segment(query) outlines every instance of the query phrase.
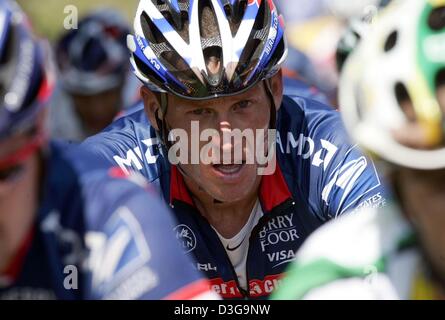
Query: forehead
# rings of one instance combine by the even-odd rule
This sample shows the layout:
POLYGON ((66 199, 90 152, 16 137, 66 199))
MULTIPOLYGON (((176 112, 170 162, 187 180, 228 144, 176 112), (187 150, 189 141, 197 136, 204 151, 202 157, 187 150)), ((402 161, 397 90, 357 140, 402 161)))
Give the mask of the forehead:
POLYGON ((244 92, 232 96, 213 98, 215 99, 199 100, 194 100, 186 99, 172 95, 169 95, 169 107, 171 105, 175 107, 192 107, 196 108, 209 107, 220 107, 224 105, 231 105, 242 100, 258 98, 262 97, 265 91, 262 81, 248 90, 244 92))

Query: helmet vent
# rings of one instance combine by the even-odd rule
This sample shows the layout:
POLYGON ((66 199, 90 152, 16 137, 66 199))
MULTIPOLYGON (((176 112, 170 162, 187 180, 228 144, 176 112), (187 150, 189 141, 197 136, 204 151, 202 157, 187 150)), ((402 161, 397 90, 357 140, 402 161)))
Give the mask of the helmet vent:
POLYGON ((388 37, 385 42, 384 47, 384 52, 388 52, 392 50, 396 46, 398 39, 398 33, 397 31, 393 31, 388 37))
POLYGON ((443 113, 445 114, 445 68, 443 68, 437 73, 436 80, 436 94, 438 102, 441 108, 443 113))
POLYGON ((257 63, 264 47, 268 35, 268 31, 269 27, 267 22, 269 17, 266 9, 266 5, 267 1, 262 1, 261 5, 258 12, 253 28, 251 32, 250 41, 247 42, 242 54, 240 60, 239 64, 237 68, 237 74, 241 75, 241 80, 244 81, 253 70, 257 63))
POLYGON ((445 28, 445 6, 443 6, 433 9, 429 16, 428 20, 428 24, 431 29, 435 31, 439 31, 445 28))
POLYGON ((199 13, 201 40, 201 47, 203 51, 208 76, 207 79, 208 84, 212 87, 219 85, 222 79, 222 42, 220 32, 215 14, 209 1, 201 1, 200 4, 199 13))
POLYGON ((173 72, 178 71, 184 72, 188 68, 187 64, 180 55, 173 50, 165 37, 147 15, 145 12, 141 16, 141 22, 144 35, 149 42, 150 43, 150 47, 165 66, 173 72))
POLYGON ((164 17, 171 25, 175 27, 178 32, 183 29, 184 25, 186 25, 186 21, 188 20, 189 2, 190 1, 182 0, 177 1, 177 7, 171 3, 164 0, 151 0, 164 17), (179 11, 176 10, 179 9, 179 11))
POLYGON ((399 82, 397 82, 394 88, 397 101, 401 109, 409 122, 416 122, 417 119, 413 104, 410 96, 405 85, 403 83, 399 82))
POLYGON ((236 0, 232 6, 231 1, 232 0, 222 0, 223 4, 224 2, 224 7, 226 15, 229 18, 230 22, 230 26, 232 34, 232 36, 235 36, 238 30, 245 13, 247 6, 247 0, 236 0))
POLYGON ((159 44, 165 42, 166 42, 165 38, 160 31, 154 24, 145 12, 143 12, 141 16, 141 22, 142 30, 144 34, 144 36, 150 43, 159 44))

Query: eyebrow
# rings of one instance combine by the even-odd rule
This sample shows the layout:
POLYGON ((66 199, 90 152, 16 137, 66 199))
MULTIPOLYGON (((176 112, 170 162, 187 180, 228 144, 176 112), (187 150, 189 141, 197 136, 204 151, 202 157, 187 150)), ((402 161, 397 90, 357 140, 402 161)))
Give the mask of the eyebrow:
MULTIPOLYGON (((185 105, 180 103, 175 105, 179 106, 179 108, 185 108, 188 110, 192 109, 209 108, 214 108, 219 104, 214 102, 209 104, 206 104, 207 101, 215 101, 219 98, 214 98, 216 99, 202 100, 195 100, 197 101, 190 100, 191 105, 185 105)), ((237 96, 221 97, 221 99, 226 98, 231 100, 230 105, 232 106, 242 101, 255 99, 258 95, 259 94, 255 94, 256 92, 251 91, 253 92, 252 94, 248 94, 248 92, 244 92, 239 95, 239 97, 237 96)))

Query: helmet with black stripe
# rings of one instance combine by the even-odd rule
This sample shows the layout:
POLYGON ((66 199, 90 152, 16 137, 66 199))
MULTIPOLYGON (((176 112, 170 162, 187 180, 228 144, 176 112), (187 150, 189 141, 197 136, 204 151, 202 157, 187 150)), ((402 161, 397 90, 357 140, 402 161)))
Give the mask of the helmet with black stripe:
POLYGON ((262 80, 270 78, 278 71, 286 56, 287 50, 284 34, 284 22, 272 0, 140 0, 134 23, 135 34, 128 37, 127 44, 131 52, 131 64, 137 77, 153 91, 165 92, 189 99, 206 99, 237 94, 250 88, 262 80))

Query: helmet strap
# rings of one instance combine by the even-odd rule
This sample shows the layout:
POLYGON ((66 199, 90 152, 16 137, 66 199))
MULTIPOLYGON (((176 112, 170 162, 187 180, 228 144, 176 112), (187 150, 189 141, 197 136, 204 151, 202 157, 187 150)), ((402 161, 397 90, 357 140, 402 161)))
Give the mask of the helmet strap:
POLYGON ((270 120, 269 129, 276 129, 277 114, 277 110, 274 98, 272 91, 271 83, 271 79, 270 78, 264 80, 266 93, 270 101, 270 120))

